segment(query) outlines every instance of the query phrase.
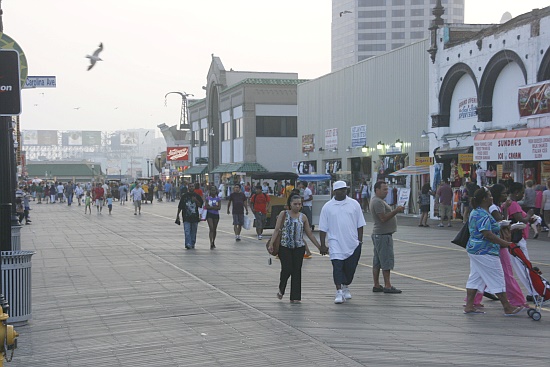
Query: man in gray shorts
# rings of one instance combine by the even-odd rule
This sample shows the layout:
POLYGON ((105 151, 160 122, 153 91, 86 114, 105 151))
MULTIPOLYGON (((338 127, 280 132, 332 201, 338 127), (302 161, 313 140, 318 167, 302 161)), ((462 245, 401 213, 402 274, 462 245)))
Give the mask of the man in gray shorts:
POLYGON ((396 293, 401 293, 402 291, 392 286, 390 280, 390 272, 394 267, 394 258, 393 241, 392 234, 397 230, 396 214, 404 211, 404 206, 398 206, 393 210, 384 200, 388 193, 388 186, 384 181, 379 181, 374 186, 374 195, 370 203, 370 209, 374 223, 372 235, 371 237, 374 245, 373 270, 373 279, 374 281, 373 292, 396 293), (380 286, 379 277, 381 268, 384 281, 384 286, 380 286))

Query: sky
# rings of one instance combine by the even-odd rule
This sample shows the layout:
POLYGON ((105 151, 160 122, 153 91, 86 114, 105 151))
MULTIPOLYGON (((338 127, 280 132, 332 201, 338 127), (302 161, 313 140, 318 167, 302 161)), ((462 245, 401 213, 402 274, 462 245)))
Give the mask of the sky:
MULTIPOLYGON (((98 130, 109 131, 138 128, 151 129, 162 123, 172 126, 180 121, 181 97, 172 93, 165 101, 166 93, 174 91, 190 93, 196 98, 204 98, 206 80, 212 53, 220 57, 225 68, 241 71, 296 72, 300 78, 315 79, 330 72, 331 0, 93 0, 2 0, 4 33, 14 39, 25 52, 31 76, 56 76, 57 88, 23 89, 22 96, 21 130, 98 130), (96 49, 101 41, 105 47, 100 56, 104 60, 87 72, 89 61, 85 57, 96 49)), ((514 16, 550 5, 547 0, 466 0, 465 23, 498 23, 506 10, 514 16)))

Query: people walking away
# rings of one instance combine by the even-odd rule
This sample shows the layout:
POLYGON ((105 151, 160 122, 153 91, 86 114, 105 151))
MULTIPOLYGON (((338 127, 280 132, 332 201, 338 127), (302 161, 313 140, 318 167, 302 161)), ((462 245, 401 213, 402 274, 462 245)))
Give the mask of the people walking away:
MULTIPOLYGON (((307 217, 300 211, 302 207, 302 199, 298 194, 291 197, 290 205, 291 209, 283 212, 278 216, 271 244, 280 236, 281 238, 278 255, 281 263, 281 270, 277 298, 282 299, 285 293, 288 280, 291 277, 290 303, 301 303, 301 284, 303 257, 305 250, 305 245, 303 241, 304 232, 324 256, 328 251, 325 245, 320 245, 311 230, 307 217)), ((264 195, 261 191, 261 184, 256 195, 264 195)), ((271 252, 274 248, 270 245, 268 249, 271 252)))
POLYGON ((170 181, 168 179, 164 185, 164 192, 166 196, 166 202, 170 202, 171 200, 171 195, 172 185, 170 181))
POLYGON ((189 184, 189 187, 183 189, 181 198, 178 207, 176 222, 179 222, 180 214, 181 213, 184 226, 185 246, 186 249, 195 249, 196 237, 199 220, 200 222, 199 208, 203 206, 203 201, 202 197, 195 193, 193 189, 193 184, 189 184))
POLYGON ((419 227, 429 227, 427 221, 429 216, 430 208, 430 200, 433 193, 429 183, 425 183, 422 187, 418 202, 420 207, 421 215, 420 220, 419 227))
POLYGON ((384 200, 388 193, 388 186, 386 182, 378 181, 374 186, 374 195, 371 200, 370 209, 374 223, 372 234, 371 236, 374 247, 373 268, 373 282, 374 280, 373 292, 378 292, 398 294, 403 291, 394 287, 391 283, 391 272, 394 268, 395 261, 394 258, 394 246, 392 234, 397 231, 397 223, 396 214, 403 213, 405 208, 402 206, 398 206, 393 210, 384 200), (382 271, 384 286, 380 285, 380 269, 382 271))
POLYGON ((50 186, 50 202, 51 204, 55 204, 57 196, 57 188, 55 184, 53 182, 50 186))
POLYGON ((534 188, 534 184, 532 180, 527 180, 525 183, 525 187, 524 191, 523 202, 521 206, 524 211, 527 212, 530 210, 534 210, 535 208, 536 192, 534 188))
POLYGON ((38 199, 37 204, 41 204, 42 203, 42 199, 44 194, 44 187, 43 182, 40 182, 37 186, 36 193, 37 191, 37 197, 38 199))
POLYGON ((67 202, 68 206, 71 206, 73 201, 74 191, 74 187, 72 181, 69 181, 67 184, 65 191, 66 199, 67 197, 67 202))
POLYGON ((452 212, 452 208, 453 192, 447 180, 444 180, 436 192, 436 198, 439 203, 439 208, 440 222, 437 227, 444 227, 444 223, 448 222, 447 226, 451 228, 452 212))
POLYGON ((334 303, 340 304, 352 298, 349 287, 352 283, 357 266, 360 258, 363 241, 363 228, 366 224, 360 204, 355 200, 348 197, 347 195, 349 187, 345 181, 336 181, 333 185, 333 189, 334 197, 324 205, 321 211, 319 224, 321 249, 325 249, 328 241, 328 248, 333 270, 333 279, 336 289, 336 294, 334 303))
POLYGON ((88 190, 86 193, 86 195, 84 201, 85 209, 85 213, 86 215, 88 208, 89 210, 89 214, 91 214, 91 205, 92 199, 88 190))
POLYGON ((228 204, 227 213, 229 216, 230 212, 231 206, 234 206, 231 212, 233 216, 233 222, 235 237, 235 241, 241 241, 241 231, 244 224, 244 214, 248 215, 248 208, 247 201, 245 195, 241 191, 240 184, 235 184, 233 188, 233 192, 229 196, 229 200, 228 204))
POLYGON ((369 211, 370 197, 370 189, 369 185, 366 180, 363 180, 363 181, 360 188, 362 204, 362 208, 363 212, 367 212, 369 211))
POLYGON ((145 193, 144 191, 138 183, 130 193, 131 196, 133 200, 134 206, 135 212, 134 210, 134 215, 141 214, 141 205, 142 201, 145 197, 145 193))
POLYGON ((250 198, 251 209, 255 219, 255 223, 257 236, 258 240, 262 240, 263 236, 263 229, 265 225, 267 217, 267 212, 269 209, 270 203, 270 199, 269 195, 262 192, 262 186, 257 184, 255 193, 250 198))
POLYGON ((512 306, 508 300, 506 290, 505 278, 501 262, 499 258, 500 248, 508 248, 512 243, 499 238, 500 226, 493 216, 489 213, 489 209, 493 203, 493 198, 490 190, 484 187, 475 191, 471 204, 473 209, 470 214, 468 225, 470 236, 466 249, 470 260, 470 274, 466 285, 467 291, 467 299, 463 314, 478 314, 484 312, 474 307, 474 300, 477 293, 486 290, 490 293, 497 295, 503 307, 505 316, 513 316, 519 314, 525 308, 512 306))
POLYGON ((125 184, 124 184, 120 186, 118 190, 119 190, 119 197, 120 205, 124 205, 127 199, 128 186, 125 184))
POLYGON ((215 243, 217 232, 217 227, 220 219, 219 214, 220 209, 221 211, 221 199, 218 195, 218 192, 215 186, 211 186, 209 190, 209 194, 206 198, 203 209, 207 210, 206 218, 209 230, 210 249, 216 249, 215 243))

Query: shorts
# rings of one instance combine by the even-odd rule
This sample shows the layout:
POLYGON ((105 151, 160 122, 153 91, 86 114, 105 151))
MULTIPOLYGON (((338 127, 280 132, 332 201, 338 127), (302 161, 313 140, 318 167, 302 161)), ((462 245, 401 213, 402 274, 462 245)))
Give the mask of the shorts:
POLYGON ((394 260, 393 239, 391 234, 372 234, 371 237, 374 245, 373 268, 379 268, 383 270, 393 270, 394 266, 394 260))
POLYGON ((134 206, 138 208, 141 208, 141 200, 134 200, 134 206))
POLYGON ((98 206, 103 206, 103 199, 96 199, 95 201, 95 205, 98 206))
POLYGON ((450 205, 446 205, 440 204, 439 209, 439 214, 443 221, 444 220, 451 220, 452 218, 452 206, 450 205))
POLYGON ((233 214, 233 225, 238 225, 243 226, 244 224, 244 214, 233 214))
POLYGON ((254 214, 256 228, 261 230, 263 229, 266 222, 266 214, 256 211, 254 214))
POLYGON ((251 196, 251 192, 246 192, 244 193, 246 198, 250 198, 251 196))
POLYGON ((430 205, 429 204, 427 205, 421 205, 420 208, 422 213, 429 213, 430 209, 430 205))
POLYGON ((220 218, 219 214, 215 214, 208 211, 207 210, 206 219, 218 219, 220 218))
POLYGON ((109 204, 108 207, 109 210, 111 210, 113 206, 112 204, 109 204))

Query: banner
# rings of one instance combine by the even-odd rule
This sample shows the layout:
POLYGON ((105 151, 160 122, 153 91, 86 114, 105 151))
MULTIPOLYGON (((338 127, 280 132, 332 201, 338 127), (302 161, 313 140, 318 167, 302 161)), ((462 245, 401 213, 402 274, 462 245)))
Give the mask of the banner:
POLYGON ((37 145, 58 145, 57 134, 57 130, 38 130, 37 133, 38 133, 37 138, 37 145))
POLYGON ((338 148, 338 130, 337 128, 334 128, 330 129, 326 129, 325 132, 325 150, 333 149, 338 148))
POLYGON ((138 134, 135 132, 131 132, 125 131, 127 132, 120 132, 120 145, 123 146, 137 146, 138 142, 138 134))
POLYGON ((308 134, 306 135, 302 135, 302 153, 310 152, 314 152, 315 151, 314 134, 308 134))
POLYGON ((296 170, 299 175, 306 174, 313 174, 317 172, 317 161, 313 160, 309 161, 300 161, 297 165, 296 170))
POLYGON ((550 113, 549 98, 550 100, 550 81, 547 81, 522 87, 519 88, 518 97, 518 102, 520 117, 526 117, 546 114, 550 113))
POLYGON ((366 125, 359 125, 357 126, 352 126, 351 129, 351 135, 352 139, 351 148, 367 146, 366 145, 367 138, 366 135, 366 129, 367 129, 366 125))
POLYGON ((101 131, 82 131, 82 145, 85 146, 94 146, 101 145, 101 131))
POLYGON ((188 161, 189 159, 189 146, 183 146, 181 147, 168 147, 167 150, 167 161, 188 161))

